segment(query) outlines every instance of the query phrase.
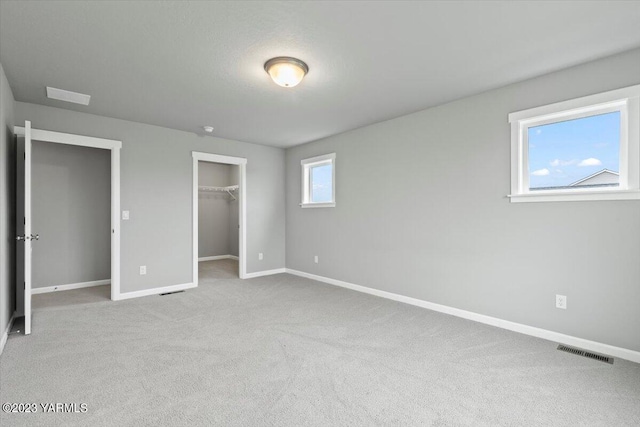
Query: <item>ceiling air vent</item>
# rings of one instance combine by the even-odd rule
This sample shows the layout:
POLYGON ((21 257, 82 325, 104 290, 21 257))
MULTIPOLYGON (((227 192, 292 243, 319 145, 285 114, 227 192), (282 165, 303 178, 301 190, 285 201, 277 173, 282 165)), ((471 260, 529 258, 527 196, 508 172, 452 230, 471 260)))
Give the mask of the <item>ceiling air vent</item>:
POLYGON ((557 349, 562 351, 581 356, 597 360, 603 362, 611 364, 615 363, 614 362, 614 358, 612 357, 599 354, 585 350, 560 344, 559 344, 557 349))
POLYGON ((89 105, 90 100, 91 96, 85 94, 64 90, 51 87, 46 87, 47 97, 51 99, 74 103, 85 105, 89 105))

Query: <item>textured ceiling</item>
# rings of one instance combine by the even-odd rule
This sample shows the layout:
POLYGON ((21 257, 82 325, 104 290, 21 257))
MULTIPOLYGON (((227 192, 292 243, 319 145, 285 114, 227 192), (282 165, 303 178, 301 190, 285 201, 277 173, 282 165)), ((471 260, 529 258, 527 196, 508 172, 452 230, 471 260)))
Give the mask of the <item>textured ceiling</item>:
POLYGON ((0 2, 0 59, 17 100, 201 133, 201 125, 215 126, 214 136, 281 147, 292 146, 398 116, 500 86, 640 46, 640 2, 288 2, 0 2), (273 56, 296 56, 309 64, 310 73, 298 87, 289 90, 273 84, 263 69, 263 63, 273 56), (92 95, 89 107, 49 100, 44 96, 46 85, 92 95))

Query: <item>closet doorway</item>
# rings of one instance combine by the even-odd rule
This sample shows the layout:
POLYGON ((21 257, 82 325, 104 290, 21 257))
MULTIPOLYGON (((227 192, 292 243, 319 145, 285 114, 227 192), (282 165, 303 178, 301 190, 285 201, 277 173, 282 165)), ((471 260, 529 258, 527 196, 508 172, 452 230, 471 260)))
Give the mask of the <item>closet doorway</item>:
POLYGON ((246 272, 245 256, 246 244, 246 211, 246 159, 199 152, 193 152, 193 280, 196 285, 203 279, 245 278, 246 272))
MULTIPOLYGON (((102 238, 110 242, 110 267, 100 273, 104 274, 110 273, 110 294, 112 301, 120 298, 120 225, 119 220, 120 198, 120 157, 121 141, 112 140, 36 129, 31 129, 31 121, 25 121, 25 127, 14 126, 18 151, 17 159, 16 202, 16 232, 17 254, 16 261, 17 315, 24 315, 24 334, 31 334, 32 306, 32 293, 45 293, 52 291, 78 289, 95 285, 96 281, 39 287, 39 291, 33 291, 32 286, 33 271, 32 266, 33 244, 41 243, 45 244, 45 239, 55 238, 57 224, 44 223, 49 220, 46 213, 40 217, 42 226, 55 231, 41 235, 42 231, 32 229, 33 216, 32 201, 32 141, 39 141, 35 144, 50 143, 98 149, 109 150, 110 162, 109 170, 110 180, 110 209, 107 207, 108 203, 104 202, 105 208, 109 213, 103 219, 103 223, 110 224, 102 238)), ((65 166, 44 165, 49 169, 46 174, 51 173, 59 178, 65 178, 60 170, 65 166)), ((105 282, 107 278, 103 279, 96 282, 105 282)), ((48 271, 45 265, 45 277, 48 271)), ((68 234, 74 230, 69 228, 68 234)), ((50 153, 43 158, 50 157, 50 153)), ((63 262, 64 266, 69 264, 63 262)))

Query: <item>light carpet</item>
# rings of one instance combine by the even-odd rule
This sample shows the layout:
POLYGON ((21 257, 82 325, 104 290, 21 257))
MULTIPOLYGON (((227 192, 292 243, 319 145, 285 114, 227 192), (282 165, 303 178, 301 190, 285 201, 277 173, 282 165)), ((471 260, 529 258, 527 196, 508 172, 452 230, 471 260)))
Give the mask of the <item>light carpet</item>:
POLYGON ((52 426, 191 426, 228 425, 232 426, 425 425, 521 426, 526 425, 640 425, 640 365, 618 359, 612 365, 557 351, 555 343, 286 274, 243 280, 237 279, 237 262, 226 260, 201 263, 200 287, 182 293, 112 302, 99 297, 92 303, 85 296, 75 303, 70 290, 69 305, 41 302, 33 317, 33 334, 28 337, 11 335, 0 361, 0 402, 36 402, 87 403, 87 413, 0 414, 1 426, 43 425, 52 426))

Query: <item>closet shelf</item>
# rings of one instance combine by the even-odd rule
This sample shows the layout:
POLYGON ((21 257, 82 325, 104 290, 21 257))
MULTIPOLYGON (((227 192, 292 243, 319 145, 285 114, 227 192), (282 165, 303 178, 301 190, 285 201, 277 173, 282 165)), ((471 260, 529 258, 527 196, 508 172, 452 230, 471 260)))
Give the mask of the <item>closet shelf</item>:
POLYGON ((231 186, 222 187, 208 186, 200 186, 198 187, 200 191, 216 191, 221 192, 236 191, 240 188, 239 187, 238 185, 235 185, 231 186))
POLYGON ((233 200, 237 200, 235 196, 231 193, 239 190, 239 185, 233 185, 231 186, 222 187, 210 186, 200 186, 198 187, 199 191, 206 192, 225 192, 229 194, 233 199, 233 200))

